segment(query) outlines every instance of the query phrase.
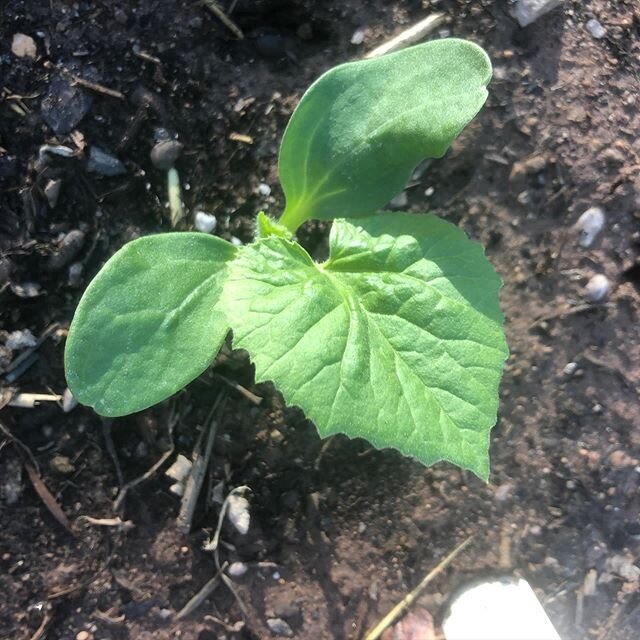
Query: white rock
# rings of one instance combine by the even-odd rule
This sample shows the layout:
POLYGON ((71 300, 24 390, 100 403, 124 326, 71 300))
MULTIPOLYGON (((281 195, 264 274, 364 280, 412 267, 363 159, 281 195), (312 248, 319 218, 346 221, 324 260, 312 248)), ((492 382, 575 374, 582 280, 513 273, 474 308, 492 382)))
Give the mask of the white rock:
POLYGON ((21 33, 17 33, 13 35, 11 50, 13 54, 21 58, 27 57, 30 58, 35 59, 37 55, 37 47, 35 41, 28 35, 21 33))
POLYGON ((525 27, 532 23, 540 17, 561 4, 562 0, 519 0, 512 11, 513 16, 517 19, 521 27, 525 27))
POLYGON ((593 302, 597 302, 606 298, 610 290, 610 283, 607 277, 602 274, 596 274, 588 282, 585 288, 585 294, 588 299, 593 302))
POLYGON ((591 246, 602 229, 606 220, 605 212, 601 207, 595 206, 586 210, 579 218, 575 226, 580 234, 579 244, 586 248, 591 246))
POLYGON ((165 473, 165 475, 173 479, 177 482, 182 482, 187 477, 191 470, 192 462, 182 454, 179 454, 173 464, 169 467, 165 473))
POLYGON ((606 32, 603 26, 598 20, 594 19, 589 19, 586 24, 586 28, 595 39, 601 39, 606 36, 606 32))
POLYGON ((242 246, 242 244, 243 244, 241 240, 235 236, 231 236, 230 240, 233 245, 236 246, 242 246))
POLYGON ((33 335, 30 330, 26 329, 27 330, 17 330, 10 333, 6 339, 5 345, 8 349, 13 350, 28 348, 36 346, 36 339, 33 335))
POLYGON ((247 573, 248 568, 247 564, 243 562, 234 562, 229 565, 228 574, 233 577, 240 577, 247 573))
POLYGON ((268 197, 271 193, 271 188, 268 184, 264 183, 260 183, 258 186, 257 190, 260 195, 264 197, 268 197))
POLYGON ((197 211, 195 215, 195 228, 199 231, 205 233, 211 233, 216 230, 217 222, 217 218, 213 215, 207 213, 203 211, 197 211))
POLYGON ((523 579, 504 579, 485 582, 467 587, 452 602, 449 613, 442 625, 445 638, 449 640, 500 640, 561 640, 529 584, 523 579))
POLYGON ((563 369, 563 374, 567 376, 573 375, 573 373, 577 370, 578 366, 576 362, 568 362, 563 369))
POLYGON ((362 28, 358 28, 352 35, 350 42, 354 45, 360 45, 363 43, 366 33, 366 29, 362 28))
POLYGON ((247 498, 233 494, 228 497, 228 509, 227 514, 229 519, 236 529, 241 535, 245 535, 249 529, 250 522, 249 503, 247 498))
POLYGON ((185 485, 184 482, 176 482, 169 487, 169 491, 175 495, 181 498, 184 494, 185 489, 185 485))

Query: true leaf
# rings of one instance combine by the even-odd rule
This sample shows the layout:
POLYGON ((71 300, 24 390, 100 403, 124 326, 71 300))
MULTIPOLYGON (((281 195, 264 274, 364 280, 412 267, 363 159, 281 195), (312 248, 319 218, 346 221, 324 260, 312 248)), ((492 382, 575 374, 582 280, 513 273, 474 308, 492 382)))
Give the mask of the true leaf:
POLYGON ((233 316, 234 345, 246 349, 255 364, 257 381, 273 380, 287 402, 301 407, 323 436, 340 432, 368 439, 375 447, 394 447, 428 465, 444 458, 487 478, 489 431, 496 421, 498 383, 507 352, 498 300, 500 281, 478 245, 468 240, 462 231, 437 217, 402 214, 384 214, 352 221, 335 220, 330 239, 330 257, 325 264, 314 263, 302 246, 275 235, 242 248, 230 267, 221 301, 233 316))
POLYGON ((75 397, 104 416, 120 416, 144 409, 170 396, 196 377, 212 362, 229 330, 228 321, 217 304, 226 274, 227 264, 236 251, 232 245, 218 238, 199 233, 169 233, 141 238, 126 245, 112 257, 89 286, 80 302, 71 325, 65 351, 65 367, 68 384, 75 397))
POLYGON ((490 59, 479 46, 457 39, 446 39, 420 45, 375 59, 349 63, 333 68, 318 79, 303 96, 292 117, 284 134, 279 157, 279 175, 286 197, 286 209, 280 221, 293 230, 307 218, 330 219, 368 214, 383 206, 404 187, 413 169, 424 157, 441 157, 453 140, 476 114, 485 101, 491 73, 490 59))

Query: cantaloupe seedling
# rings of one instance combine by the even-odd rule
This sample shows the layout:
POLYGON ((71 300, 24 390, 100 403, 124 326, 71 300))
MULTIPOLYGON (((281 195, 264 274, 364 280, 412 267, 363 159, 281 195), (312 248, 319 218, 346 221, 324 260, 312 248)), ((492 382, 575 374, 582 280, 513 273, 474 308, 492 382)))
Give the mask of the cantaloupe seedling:
POLYGON ((256 239, 239 248, 215 236, 188 232, 146 236, 126 244, 105 265, 83 294, 70 329, 64 357, 68 384, 78 400, 106 416, 120 416, 145 409, 175 393, 209 367, 230 330, 234 346, 247 350, 255 366, 257 381, 272 380, 289 404, 300 406, 322 436, 338 433, 365 438, 376 447, 393 447, 427 464, 446 459, 487 479, 489 434, 496 420, 498 386, 507 352, 498 297, 500 281, 478 244, 471 242, 459 228, 433 215, 379 212, 405 185, 416 165, 426 158, 440 158, 485 102, 492 67, 483 49, 460 39, 434 41, 376 59, 343 64, 325 73, 305 93, 287 126, 280 149, 279 173, 287 204, 278 222, 258 213, 256 239), (297 229, 309 219, 332 220, 329 258, 318 264, 293 237, 297 229))

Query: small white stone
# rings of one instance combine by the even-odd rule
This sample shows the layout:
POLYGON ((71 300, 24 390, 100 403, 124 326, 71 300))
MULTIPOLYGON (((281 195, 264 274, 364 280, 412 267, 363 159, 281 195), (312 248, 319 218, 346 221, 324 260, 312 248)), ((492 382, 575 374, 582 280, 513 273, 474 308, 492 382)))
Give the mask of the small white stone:
POLYGON ((230 240, 233 245, 236 246, 242 246, 242 244, 243 244, 241 240, 235 236, 231 236, 230 240))
POLYGON ((597 20, 592 18, 586 22, 586 28, 595 39, 601 39, 606 36, 606 32, 604 28, 601 23, 597 20))
POLYGON ((357 46, 363 44, 366 33, 366 29, 362 28, 358 28, 352 35, 350 43, 357 46))
POLYGON ((26 329, 27 330, 17 330, 10 333, 6 339, 5 345, 8 349, 13 350, 35 347, 37 341, 30 330, 26 329))
POLYGON ((216 230, 217 222, 217 218, 213 215, 207 213, 203 211, 197 211, 195 215, 195 228, 199 231, 205 233, 211 233, 216 230))
POLYGON ((607 277, 602 274, 597 274, 590 279, 585 288, 585 294, 588 299, 593 302, 597 302, 606 298, 610 290, 610 283, 607 277))
POLYGON ((604 210, 601 207, 595 206, 586 210, 579 218, 575 225, 580 234, 579 244, 586 248, 591 246, 602 229, 605 223, 606 218, 604 210))
POLYGON ((227 514, 229 519, 236 529, 241 535, 245 535, 249 529, 250 522, 249 503, 247 498, 233 494, 228 497, 228 509, 227 514))
POLYGON ((165 473, 165 475, 173 479, 177 482, 182 482, 187 477, 191 470, 192 462, 182 454, 179 454, 173 464, 169 467, 165 473))
POLYGON ((228 574, 233 577, 240 577, 244 575, 248 570, 248 565, 243 562, 234 562, 229 565, 228 574))
POLYGON ((11 50, 13 54, 21 58, 27 57, 30 58, 35 59, 37 55, 37 47, 35 41, 28 35, 21 33, 17 33, 13 35, 11 50))
POLYGON ((183 482, 176 482, 169 487, 169 491, 175 495, 181 498, 184 494, 185 486, 183 482))
POLYGON ((260 195, 264 197, 268 197, 271 193, 271 188, 268 184, 264 183, 260 183, 258 186, 257 190, 260 195))
POLYGON ((570 362, 565 365, 565 366, 563 370, 563 374, 567 376, 573 375, 573 373, 577 370, 578 366, 576 362, 570 362))

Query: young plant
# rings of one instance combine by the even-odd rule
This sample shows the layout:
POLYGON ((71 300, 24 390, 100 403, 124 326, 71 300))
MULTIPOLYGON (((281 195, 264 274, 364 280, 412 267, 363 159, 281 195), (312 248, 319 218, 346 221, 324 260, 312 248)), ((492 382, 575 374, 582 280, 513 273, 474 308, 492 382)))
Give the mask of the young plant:
POLYGON ((257 238, 241 248, 214 236, 185 232, 142 237, 124 246, 106 264, 82 296, 69 332, 64 359, 68 384, 76 398, 106 416, 121 416, 145 409, 175 393, 210 366, 230 330, 234 346, 249 351, 259 381, 272 380, 289 404, 300 406, 322 436, 338 433, 365 438, 377 447, 393 447, 427 464, 446 459, 487 479, 489 433, 496 420, 498 386, 507 352, 498 297, 500 281, 481 249, 453 225, 434 216, 377 211, 402 190, 416 165, 426 157, 439 158, 484 104, 491 73, 490 61, 481 47, 450 38, 428 43, 376 59, 345 64, 324 73, 303 96, 284 133, 278 169, 287 204, 278 223, 260 212, 257 217, 257 238), (313 218, 332 221, 329 259, 317 264, 293 238, 300 225, 313 218))

